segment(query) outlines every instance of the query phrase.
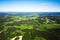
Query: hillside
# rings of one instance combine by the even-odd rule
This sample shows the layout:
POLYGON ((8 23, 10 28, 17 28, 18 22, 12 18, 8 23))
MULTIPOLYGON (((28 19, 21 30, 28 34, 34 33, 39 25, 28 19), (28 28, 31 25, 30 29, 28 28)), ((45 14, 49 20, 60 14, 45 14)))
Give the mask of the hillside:
POLYGON ((53 13, 55 12, 51 13, 53 12, 49 13, 51 12, 47 13, 49 12, 42 13, 38 12, 28 13, 23 12, 25 13, 21 12, 13 12, 7 13, 9 12, 5 13, 4 12, 2 13, 1 11, 0 16, 0 40, 10 40, 15 37, 16 37, 16 40, 18 40, 20 35, 21 37, 22 35, 22 40, 60 40, 60 13, 59 12, 53 13))

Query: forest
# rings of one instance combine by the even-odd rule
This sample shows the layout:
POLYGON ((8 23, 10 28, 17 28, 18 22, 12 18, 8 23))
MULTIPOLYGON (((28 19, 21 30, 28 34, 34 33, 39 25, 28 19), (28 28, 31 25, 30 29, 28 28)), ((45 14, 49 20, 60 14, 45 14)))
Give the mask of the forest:
POLYGON ((8 13, 2 13, 1 11, 0 16, 0 40, 10 40, 15 37, 17 37, 13 40, 19 40, 19 36, 22 36, 22 40, 60 40, 60 13, 54 13, 56 14, 52 13, 40 13, 42 14, 38 13, 18 13, 14 14, 10 13, 12 14, 8 13))

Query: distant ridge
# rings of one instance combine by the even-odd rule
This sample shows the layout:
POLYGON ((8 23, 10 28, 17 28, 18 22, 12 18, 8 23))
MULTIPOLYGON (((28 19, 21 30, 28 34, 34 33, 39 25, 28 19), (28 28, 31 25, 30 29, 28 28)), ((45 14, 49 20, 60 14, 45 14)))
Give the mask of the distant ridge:
POLYGON ((9 15, 26 15, 37 14, 43 16, 43 15, 46 16, 51 16, 56 15, 54 16, 59 15, 60 15, 60 12, 0 12, 0 16, 9 15))

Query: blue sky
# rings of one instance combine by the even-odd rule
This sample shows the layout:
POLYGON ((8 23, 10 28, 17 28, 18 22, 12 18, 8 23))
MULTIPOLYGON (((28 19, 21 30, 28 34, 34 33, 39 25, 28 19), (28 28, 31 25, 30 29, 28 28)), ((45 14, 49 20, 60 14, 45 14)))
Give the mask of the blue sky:
POLYGON ((60 0, 0 0, 0 12, 60 12, 60 0))

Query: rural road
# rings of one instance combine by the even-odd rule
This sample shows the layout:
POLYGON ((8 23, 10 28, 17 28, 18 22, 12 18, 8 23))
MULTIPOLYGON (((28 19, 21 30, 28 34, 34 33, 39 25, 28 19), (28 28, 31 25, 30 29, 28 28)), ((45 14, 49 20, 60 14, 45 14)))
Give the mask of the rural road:
MULTIPOLYGON (((19 40, 23 40, 22 39, 23 36, 18 36, 19 38, 19 40)), ((10 40, 15 40, 17 38, 15 37, 10 40)))

